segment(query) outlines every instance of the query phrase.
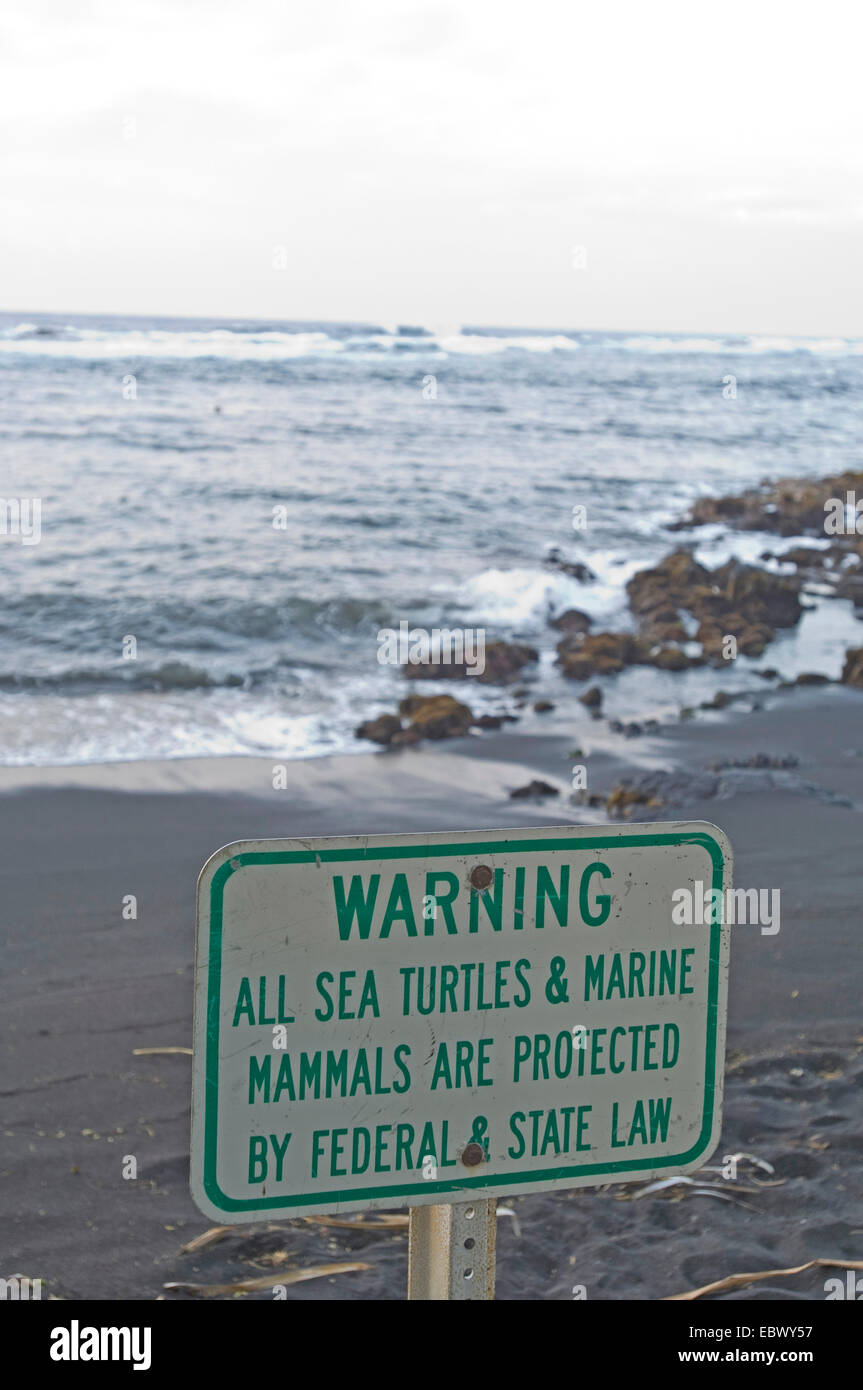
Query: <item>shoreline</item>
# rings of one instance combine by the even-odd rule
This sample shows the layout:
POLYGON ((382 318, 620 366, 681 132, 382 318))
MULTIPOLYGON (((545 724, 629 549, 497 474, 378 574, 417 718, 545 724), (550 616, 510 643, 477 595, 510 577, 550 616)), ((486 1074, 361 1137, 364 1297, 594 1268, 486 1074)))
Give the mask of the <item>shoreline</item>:
MULTIPOLYGON (((482 774, 471 791, 482 800, 508 801, 510 792, 538 773, 551 780, 560 795, 541 799, 569 820, 582 821, 587 811, 593 819, 601 808, 569 799, 571 765, 578 762, 588 765, 591 787, 609 791, 616 780, 652 771, 687 773, 700 748, 712 757, 737 747, 750 751, 783 740, 807 745, 820 718, 836 711, 851 736, 863 694, 839 681, 816 685, 750 686, 714 704, 707 702, 674 716, 638 723, 609 720, 604 711, 594 719, 581 709, 573 722, 565 710, 527 728, 520 724, 397 748, 360 747, 349 753, 339 752, 292 758, 244 753, 187 757, 126 759, 42 765, 0 765, 0 798, 27 791, 68 790, 142 794, 211 794, 278 801, 293 792, 315 803, 340 789, 378 788, 392 781, 401 792, 438 791, 448 778, 457 786, 465 761, 481 766, 482 774), (771 728, 754 718, 768 714, 771 728), (273 785, 277 770, 283 786, 273 785)), ((848 794, 857 789, 856 766, 850 777, 837 779, 848 794)))

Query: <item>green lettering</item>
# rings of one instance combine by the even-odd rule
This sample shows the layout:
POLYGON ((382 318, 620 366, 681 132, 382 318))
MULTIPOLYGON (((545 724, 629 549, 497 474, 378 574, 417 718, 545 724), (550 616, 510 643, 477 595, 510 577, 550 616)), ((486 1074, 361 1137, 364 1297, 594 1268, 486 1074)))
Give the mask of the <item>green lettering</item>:
POLYGON ((372 874, 369 880, 366 897, 361 875, 353 875, 347 897, 345 893, 344 881, 341 875, 334 875, 332 880, 338 924, 339 935, 342 941, 350 939, 354 919, 356 917, 360 939, 366 940, 369 936, 380 880, 380 874, 372 874))
POLYGON ((239 987, 232 1027, 237 1027, 242 1014, 246 1014, 251 1025, 255 1024, 254 1008, 252 1000, 250 981, 244 976, 239 987))
POLYGON ((597 912, 592 911, 588 898, 588 891, 590 884, 590 880, 596 873, 606 880, 612 877, 611 870, 603 862, 598 862, 589 866, 584 872, 581 879, 579 894, 579 907, 581 916, 584 922, 592 926, 602 925, 609 918, 611 907, 611 896, 607 894, 596 894, 597 912))
POLYGON ((407 878, 404 873, 397 873, 394 877, 380 932, 381 938, 388 938, 393 922, 400 920, 404 921, 407 934, 416 937, 417 928, 408 888, 407 878))

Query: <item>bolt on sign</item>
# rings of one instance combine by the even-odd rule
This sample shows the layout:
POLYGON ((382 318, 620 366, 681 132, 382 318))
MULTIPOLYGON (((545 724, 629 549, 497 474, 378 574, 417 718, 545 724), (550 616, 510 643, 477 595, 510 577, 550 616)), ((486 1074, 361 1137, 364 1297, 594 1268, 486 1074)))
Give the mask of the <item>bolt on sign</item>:
POLYGON ((718 1142, 722 1093, 729 931, 718 909, 700 926, 675 924, 673 894, 712 886, 715 904, 730 886, 731 850, 723 833, 705 822, 618 827, 572 827, 234 843, 206 863, 199 880, 193 1086, 192 1193, 200 1209, 222 1223, 284 1215, 447 1203, 681 1173, 701 1166, 718 1142))

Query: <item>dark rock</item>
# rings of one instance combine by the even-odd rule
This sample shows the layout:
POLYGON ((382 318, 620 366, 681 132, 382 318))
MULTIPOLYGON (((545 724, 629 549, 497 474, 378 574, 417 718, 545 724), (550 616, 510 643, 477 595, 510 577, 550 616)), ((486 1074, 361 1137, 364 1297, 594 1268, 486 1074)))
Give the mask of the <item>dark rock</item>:
POLYGON ((720 587, 720 609, 735 609, 742 612, 746 623, 765 624, 774 628, 794 627, 803 613, 799 597, 799 583, 794 577, 778 576, 733 559, 711 573, 711 583, 720 587))
POLYGON ((383 714, 375 719, 366 721, 356 728, 355 736, 383 745, 389 745, 396 734, 400 733, 402 728, 401 721, 398 717, 388 714, 383 714))
POLYGON ((847 650, 840 682, 863 689, 863 648, 847 650))
POLYGON ((654 643, 682 643, 686 641, 688 636, 685 624, 682 619, 676 617, 672 619, 653 616, 643 624, 646 633, 654 643))
POLYGON ((585 563, 577 561, 573 562, 565 560, 557 547, 552 547, 546 557, 546 563, 582 583, 592 583, 596 577, 594 573, 585 563))
POLYGON ((155 688, 160 690, 183 689, 199 689, 212 687, 215 683, 210 675, 205 671, 181 661, 168 661, 143 678, 146 688, 155 688))
POLYGON ((579 701, 588 708, 598 710, 602 704, 602 690, 597 686, 590 686, 583 694, 578 697, 579 701))
POLYGON ((430 696, 414 695, 401 700, 399 707, 400 713, 410 719, 411 726, 422 738, 439 739, 462 736, 467 733, 475 720, 469 708, 449 695, 430 696))
POLYGON ((719 777, 704 772, 696 773, 680 770, 671 772, 657 770, 643 774, 632 780, 617 785, 607 799, 606 806, 611 819, 630 819, 635 808, 644 808, 648 813, 648 819, 664 807, 713 797, 718 793, 720 782, 719 777))
POLYGON ((830 498, 843 497, 847 491, 863 492, 863 472, 848 472, 818 480, 806 479, 784 479, 749 490, 736 497, 698 499, 687 520, 672 525, 669 529, 674 530, 718 522, 743 530, 767 531, 784 536, 811 534, 823 536, 825 532, 825 504, 830 498))
POLYGON ((630 786, 623 784, 618 784, 609 795, 606 800, 606 809, 611 819, 630 819, 635 806, 647 806, 653 808, 658 808, 662 805, 662 801, 643 788, 630 786))
POLYGON ((667 556, 655 567, 637 572, 626 585, 631 610, 641 619, 644 627, 656 622, 665 623, 678 621, 680 607, 689 607, 688 598, 694 591, 710 586, 710 572, 696 561, 689 551, 680 549, 667 556))
POLYGON ((796 679, 796 684, 803 686, 818 686, 830 683, 830 678, 822 673, 809 672, 805 672, 798 675, 796 679))
MULTIPOLYGON (((652 568, 637 572, 627 584, 628 602, 639 623, 640 635, 586 631, 582 621, 587 615, 577 614, 568 625, 563 614, 555 623, 564 633, 557 645, 557 662, 566 677, 583 681, 594 675, 613 675, 632 665, 650 665, 673 672, 709 662, 717 665, 739 652, 748 656, 760 656, 779 628, 793 627, 804 612, 799 596, 802 580, 796 576, 779 576, 733 559, 712 571, 699 563, 687 549, 677 549, 652 568), (702 655, 692 658, 683 648, 688 633, 682 615, 688 614, 699 623, 696 636, 702 655), (733 637, 737 646, 728 652, 727 638, 733 637)), ((863 607, 863 577, 860 579, 860 602, 863 607)))
POLYGON ((686 634, 680 615, 684 611, 700 622, 696 637, 702 647, 703 657, 717 663, 725 658, 725 638, 733 635, 740 651, 747 655, 759 655, 774 635, 775 628, 795 626, 803 611, 799 596, 801 581, 797 577, 773 575, 761 569, 732 560, 712 571, 699 564, 687 550, 676 550, 651 569, 640 571, 627 584, 628 599, 645 637, 661 644, 658 650, 651 649, 648 661, 665 669, 683 669, 694 663, 678 647, 665 645, 671 640, 682 641, 686 634))
POLYGON ((846 571, 839 578, 836 584, 835 593, 837 597, 850 599, 856 608, 863 608, 863 575, 853 571, 846 571))
POLYGON ((823 569, 826 562, 830 557, 828 551, 812 547, 798 546, 792 548, 781 554, 771 557, 782 563, 793 563, 800 569, 823 569))
POLYGON ((720 771, 728 769, 757 769, 761 770, 770 769, 784 770, 795 768, 799 765, 799 759, 794 755, 785 755, 781 757, 772 756, 765 753, 755 753, 746 758, 722 758, 714 759, 706 765, 709 771, 720 771))
POLYGON ((409 727, 400 730, 393 734, 389 744, 391 748, 414 745, 420 742, 422 738, 421 734, 415 727, 409 727))
POLYGON ((536 649, 524 645, 502 641, 497 641, 488 644, 485 649, 485 669, 482 675, 476 678, 486 683, 507 683, 525 666, 538 661, 538 653, 536 649))
POLYGON ((558 656, 557 663, 566 677, 583 680, 593 675, 613 675, 632 665, 651 665, 661 669, 678 670, 700 663, 700 658, 692 660, 678 647, 658 645, 649 640, 624 633, 602 632, 588 635, 568 634, 557 645, 558 656))
POLYGON ((592 624, 592 620, 586 613, 576 609, 568 609, 550 622, 550 626, 562 632, 587 632, 592 624))
POLYGON ((575 679, 586 679, 592 675, 605 675, 617 673, 636 660, 640 653, 639 644, 631 635, 604 632, 591 635, 569 634, 557 644, 558 662, 565 676, 575 679))
POLYGON ((747 656, 760 656, 775 634, 773 629, 763 624, 749 623, 740 614, 730 613, 718 620, 710 619, 701 623, 696 634, 697 640, 701 643, 704 656, 715 665, 720 665, 733 658, 725 655, 726 637, 735 637, 738 651, 747 656))
POLYGON ((537 700, 533 707, 535 713, 542 713, 552 711, 555 709, 555 704, 547 700, 537 700))
POLYGON ((510 797, 514 799, 525 799, 559 795, 559 789, 536 778, 526 785, 510 792, 510 797))
POLYGON ((421 679, 425 680, 442 679, 454 680, 469 679, 488 684, 500 684, 509 682, 525 666, 538 660, 538 653, 535 648, 499 640, 486 644, 484 655, 484 668, 481 673, 471 674, 477 669, 461 663, 431 662, 425 663, 408 663, 401 668, 404 678, 411 680, 421 679))
POLYGON ((671 646, 664 646, 651 651, 649 664, 656 666, 658 669, 674 671, 686 669, 693 665, 692 661, 679 647, 671 646))

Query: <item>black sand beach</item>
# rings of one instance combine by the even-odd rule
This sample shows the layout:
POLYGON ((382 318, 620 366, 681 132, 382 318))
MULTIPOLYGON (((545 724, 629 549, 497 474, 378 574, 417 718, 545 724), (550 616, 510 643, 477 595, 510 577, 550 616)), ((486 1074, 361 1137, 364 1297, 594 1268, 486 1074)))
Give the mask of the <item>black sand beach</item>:
MULTIPOLYGON (((588 714, 576 729, 540 737, 495 732, 426 748, 291 763, 288 790, 271 790, 272 761, 245 758, 0 772, 4 915, 2 1184, 4 1268, 45 1281, 46 1297, 132 1300, 191 1297, 168 1283, 222 1284, 346 1259, 369 1268, 287 1287, 288 1299, 403 1299, 407 1267, 407 1227, 365 1231, 303 1221, 239 1228, 192 1254, 180 1248, 208 1229, 188 1191, 190 1058, 186 1053, 135 1055, 137 1049, 191 1046, 195 881, 202 863, 221 844, 245 838, 538 825, 604 819, 606 813, 570 804, 568 786, 574 744, 591 742, 588 714), (509 792, 537 776, 560 787, 561 795, 540 801, 510 799, 509 792), (121 903, 128 893, 137 896, 137 921, 123 920, 121 903), (127 1154, 138 1158, 137 1179, 121 1176, 127 1154)), ((736 1182, 705 1172, 720 1194, 679 1186, 648 1193, 636 1185, 518 1199, 499 1217, 498 1299, 569 1299, 583 1285, 589 1300, 667 1297, 737 1272, 785 1268, 819 1257, 853 1260, 863 1253, 863 1042, 859 990, 859 882, 863 732, 859 691, 839 687, 754 692, 729 710, 663 726, 649 739, 608 738, 589 758, 591 789, 602 792, 657 769, 665 771, 662 808, 634 807, 632 820, 700 818, 722 826, 734 847, 736 885, 781 889, 781 930, 771 937, 749 926, 733 929, 724 1132, 711 1166, 744 1152, 774 1171, 740 1158, 736 1182), (750 765, 758 754, 800 760, 786 769, 750 765), (741 764, 704 776, 716 759, 741 764)), ((818 1269, 725 1293, 729 1299, 822 1299, 830 1270, 818 1269)))

